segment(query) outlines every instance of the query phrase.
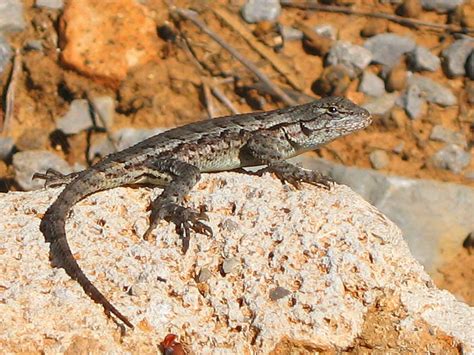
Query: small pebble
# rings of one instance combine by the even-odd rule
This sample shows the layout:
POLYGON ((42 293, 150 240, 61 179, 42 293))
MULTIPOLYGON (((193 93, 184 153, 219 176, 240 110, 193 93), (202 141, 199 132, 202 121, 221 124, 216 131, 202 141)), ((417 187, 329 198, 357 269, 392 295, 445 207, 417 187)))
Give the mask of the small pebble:
POLYGON ((383 33, 385 33, 387 29, 387 23, 385 20, 375 19, 370 19, 370 17, 367 21, 366 25, 362 28, 361 32, 361 36, 366 37, 370 37, 383 33))
POLYGON ((364 71, 358 90, 363 93, 370 96, 377 97, 382 96, 385 92, 385 85, 383 80, 379 77, 373 73, 369 71, 364 71))
POLYGON ((451 77, 462 76, 466 74, 465 68, 467 59, 470 55, 474 49, 474 39, 469 38, 465 38, 456 41, 448 47, 442 51, 442 55, 445 61, 444 69, 446 70, 446 74, 451 77))
POLYGON ((447 144, 447 145, 434 154, 431 158, 431 160, 435 167, 452 171, 454 173, 459 174, 465 167, 469 165, 471 158, 471 154, 467 152, 461 147, 457 145, 453 144, 447 144))
POLYGON ((88 129, 93 126, 93 122, 90 111, 88 101, 84 99, 77 99, 72 101, 68 112, 62 118, 58 119, 56 123, 56 127, 61 130, 66 134, 76 134, 80 132, 88 129))
POLYGON ((241 11, 243 17, 246 22, 251 23, 255 23, 263 21, 268 21, 272 22, 277 20, 281 12, 281 6, 279 0, 247 0, 241 11))
POLYGON ((209 269, 205 268, 202 268, 200 271, 196 281, 199 283, 202 283, 208 281, 212 276, 212 274, 209 269))
POLYGON ((456 9, 456 8, 464 2, 464 0, 421 0, 421 4, 424 10, 432 10, 441 13, 449 12, 456 9))
POLYGON ((21 0, 0 0, 0 32, 20 32, 24 30, 26 25, 24 20, 23 13, 23 5, 21 0))
POLYGON ((415 85, 420 89, 421 95, 429 102, 435 103, 444 106, 451 106, 457 104, 457 98, 450 89, 435 81, 427 77, 416 74, 411 76, 408 80, 408 86, 415 85))
POLYGON ((374 169, 379 170, 384 168, 388 166, 389 162, 389 157, 387 153, 383 150, 378 149, 373 151, 372 151, 369 156, 370 161, 374 169))
POLYGON ((62 9, 64 5, 63 0, 36 0, 35 5, 37 7, 42 8, 46 8, 55 10, 62 9))
POLYGON ((402 104, 406 111, 406 112, 411 119, 416 119, 421 117, 425 115, 427 111, 427 105, 426 101, 422 96, 420 88, 416 85, 410 85, 406 91, 404 95, 402 100, 402 104))
POLYGON ((323 25, 318 25, 313 28, 315 33, 321 36, 334 40, 336 40, 337 36, 337 32, 335 28, 332 25, 328 24, 321 24, 323 25))
POLYGON ((417 46, 413 51, 408 53, 408 60, 410 64, 410 69, 417 71, 430 71, 434 72, 440 68, 441 64, 439 57, 433 54, 426 48, 421 46, 417 46))
POLYGON ((33 150, 31 151, 19 152, 13 155, 13 166, 15 173, 15 180, 22 189, 26 191, 42 188, 44 185, 44 180, 37 179, 33 180, 32 179, 33 174, 37 172, 40 173, 45 173, 47 169, 51 168, 65 174, 72 172, 72 169, 67 162, 55 154, 48 151, 40 150, 33 150))
POLYGON ((362 46, 354 45, 348 42, 342 41, 337 41, 331 48, 328 55, 327 60, 327 64, 332 65, 342 65, 346 67, 351 78, 353 78, 356 76, 368 66, 372 59, 372 55, 370 51, 362 46))
POLYGON ((460 132, 455 132, 446 128, 441 125, 434 126, 430 135, 430 139, 432 140, 455 144, 466 149, 467 145, 467 141, 465 136, 460 132))
POLYGON ((4 70, 10 61, 13 54, 10 46, 6 39, 0 34, 0 74, 2 74, 4 70))
POLYGON ((401 154, 403 152, 405 145, 405 141, 404 143, 403 141, 398 144, 392 149, 393 153, 397 154, 401 154))
POLYGON ((362 106, 366 109, 373 115, 384 115, 390 112, 394 106, 397 99, 399 95, 398 93, 388 93, 376 98, 370 99, 365 103, 362 106))
POLYGON ((304 36, 303 32, 298 29, 292 27, 286 26, 282 26, 281 31, 281 33, 285 41, 297 41, 302 40, 304 36))
POLYGON ((13 138, 4 136, 0 136, 0 160, 4 160, 9 157, 10 153, 11 153, 14 146, 14 142, 13 138))
POLYGON ((224 260, 222 267, 224 274, 229 274, 237 270, 240 265, 241 264, 239 259, 234 257, 233 258, 229 258, 224 260))
POLYGON ((283 298, 291 294, 291 291, 288 290, 282 287, 277 287, 269 291, 269 296, 272 301, 275 301, 283 298))
POLYGON ((403 54, 411 51, 415 48, 416 44, 411 38, 390 33, 382 33, 366 40, 364 47, 372 52, 372 61, 376 63, 382 64, 390 68, 398 64, 403 54))
POLYGON ((94 110, 100 117, 97 117, 96 124, 99 127, 107 128, 112 126, 114 121, 115 109, 115 102, 113 98, 109 96, 98 96, 100 97, 95 97, 91 99, 91 103, 94 110), (103 126, 105 122, 105 127, 103 126))
POLYGON ((348 71, 346 67, 341 65, 337 65, 331 66, 325 68, 321 77, 321 78, 316 80, 312 85, 312 90, 319 95, 324 96, 332 95, 337 96, 343 96, 350 85, 351 81, 348 71))

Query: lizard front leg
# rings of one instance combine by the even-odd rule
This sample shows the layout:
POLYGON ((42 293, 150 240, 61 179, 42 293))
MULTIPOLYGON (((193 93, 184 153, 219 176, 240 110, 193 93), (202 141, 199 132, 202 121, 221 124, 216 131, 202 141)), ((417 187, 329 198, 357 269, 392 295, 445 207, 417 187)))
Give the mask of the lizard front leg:
POLYGON ((162 193, 152 202, 151 207, 150 224, 143 237, 147 239, 160 220, 165 220, 170 221, 176 224, 177 230, 183 240, 183 251, 185 254, 189 247, 190 231, 194 230, 195 232, 212 236, 212 229, 200 221, 202 220, 208 220, 207 214, 182 206, 184 197, 200 179, 200 170, 195 166, 179 160, 170 158, 166 158, 147 163, 148 172, 145 174, 162 180, 165 175, 169 181, 162 193))
POLYGON ((261 131, 251 136, 244 148, 248 154, 256 160, 268 166, 258 171, 260 175, 266 172, 272 172, 283 182, 288 182, 297 188, 301 188, 301 182, 309 183, 326 189, 330 189, 332 181, 322 174, 316 171, 308 170, 303 169, 287 162, 283 159, 293 156, 296 149, 290 140, 286 136, 284 131, 261 131))

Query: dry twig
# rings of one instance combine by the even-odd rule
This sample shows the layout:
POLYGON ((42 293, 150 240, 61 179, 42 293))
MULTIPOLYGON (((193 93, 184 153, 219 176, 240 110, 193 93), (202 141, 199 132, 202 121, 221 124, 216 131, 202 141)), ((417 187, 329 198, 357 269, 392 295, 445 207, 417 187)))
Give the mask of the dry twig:
POLYGON ((279 97, 282 101, 291 106, 296 105, 296 102, 291 98, 280 88, 276 85, 249 60, 214 32, 205 25, 204 23, 194 11, 186 9, 175 9, 176 13, 182 17, 189 20, 198 27, 232 55, 251 71, 264 83, 270 88, 275 95, 279 97))
POLYGON ((13 59, 13 65, 9 83, 6 95, 6 104, 4 121, 2 123, 0 120, 0 133, 3 135, 7 135, 9 130, 14 111, 15 95, 15 91, 19 73, 20 73, 22 59, 20 50, 16 49, 14 58, 13 59))
POLYGON ((301 91, 303 86, 300 80, 295 74, 293 69, 285 62, 281 60, 279 56, 275 54, 275 52, 259 42, 251 32, 236 18, 225 9, 219 7, 212 10, 220 18, 243 38, 244 38, 249 45, 270 62, 275 69, 285 77, 290 85, 294 88, 301 91))
POLYGON ((474 33, 474 28, 457 26, 458 25, 443 24, 439 24, 426 21, 403 17, 386 13, 375 12, 356 10, 351 8, 339 6, 325 5, 309 2, 296 2, 292 0, 281 0, 280 2, 282 6, 291 7, 308 10, 313 10, 326 12, 341 13, 350 15, 363 16, 385 19, 404 25, 411 26, 422 26, 444 31, 457 32, 474 33))
POLYGON ((237 109, 227 97, 220 89, 220 88, 215 85, 213 85, 212 87, 211 85, 211 90, 214 95, 215 96, 230 110, 233 115, 240 114, 239 110, 237 109))

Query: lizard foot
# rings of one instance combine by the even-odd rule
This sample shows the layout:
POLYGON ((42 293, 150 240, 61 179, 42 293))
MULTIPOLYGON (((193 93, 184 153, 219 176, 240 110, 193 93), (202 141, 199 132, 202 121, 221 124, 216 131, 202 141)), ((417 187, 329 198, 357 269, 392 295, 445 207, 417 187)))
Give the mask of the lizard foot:
POLYGON ((207 221, 209 220, 208 216, 203 212, 198 212, 190 208, 183 207, 176 204, 171 203, 157 208, 153 208, 150 217, 150 224, 143 236, 144 239, 148 240, 152 231, 154 230, 157 225, 159 220, 163 219, 172 222, 176 225, 176 231, 181 236, 183 245, 182 246, 183 253, 186 253, 189 247, 190 235, 192 230, 197 233, 206 235, 212 237, 213 233, 211 228, 202 222, 202 220, 207 221))
POLYGON ((333 181, 331 179, 316 171, 308 170, 303 169, 285 162, 281 162, 270 165, 266 168, 259 170, 258 173, 260 175, 266 172, 270 172, 275 174, 282 182, 286 182, 292 185, 297 189, 301 189, 302 187, 301 183, 303 182, 307 183, 329 190, 331 189, 333 181))
POLYGON ((46 188, 51 187, 59 186, 67 184, 73 180, 78 174, 77 172, 69 174, 63 174, 56 170, 50 168, 44 173, 35 173, 32 177, 32 179, 42 179, 46 181, 44 185, 46 188))

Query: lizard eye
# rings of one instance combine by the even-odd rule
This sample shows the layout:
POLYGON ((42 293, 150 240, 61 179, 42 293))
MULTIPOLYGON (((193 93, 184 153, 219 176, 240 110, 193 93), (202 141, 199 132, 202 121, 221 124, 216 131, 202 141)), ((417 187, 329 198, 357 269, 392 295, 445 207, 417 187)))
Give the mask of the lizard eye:
POLYGON ((331 113, 337 113, 337 111, 338 111, 336 107, 332 106, 331 105, 328 109, 328 112, 331 113))

